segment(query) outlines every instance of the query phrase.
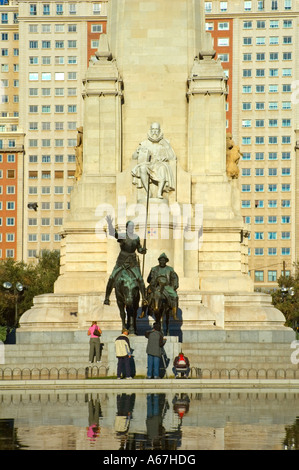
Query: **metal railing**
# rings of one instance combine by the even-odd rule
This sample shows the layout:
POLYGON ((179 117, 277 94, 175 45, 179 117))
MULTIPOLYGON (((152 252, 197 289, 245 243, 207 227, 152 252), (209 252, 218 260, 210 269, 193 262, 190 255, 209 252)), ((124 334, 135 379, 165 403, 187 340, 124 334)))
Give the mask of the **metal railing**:
POLYGON ((77 369, 72 367, 70 368, 65 367, 59 368, 35 368, 37 367, 31 368, 0 368, 0 380, 68 380, 87 379, 99 377, 107 377, 108 373, 109 367, 105 365, 98 365, 96 366, 83 367, 77 369))
POLYGON ((191 368, 191 377, 195 376, 196 378, 203 379, 240 379, 247 380, 252 379, 279 380, 281 379, 286 380, 290 380, 299 379, 299 368, 295 369, 254 369, 256 368, 246 369, 243 368, 239 369, 209 369, 191 368))
MULTIPOLYGON (((86 379, 103 378, 108 376, 109 366, 101 364, 92 366, 78 368, 78 369, 72 367, 52 368, 17 368, 0 368, 0 380, 71 380, 86 379)), ((216 379, 230 380, 231 379, 248 380, 252 379, 277 380, 292 380, 299 379, 299 368, 295 369, 242 369, 203 369, 195 367, 191 367, 190 374, 190 378, 203 379, 211 380, 216 379)))

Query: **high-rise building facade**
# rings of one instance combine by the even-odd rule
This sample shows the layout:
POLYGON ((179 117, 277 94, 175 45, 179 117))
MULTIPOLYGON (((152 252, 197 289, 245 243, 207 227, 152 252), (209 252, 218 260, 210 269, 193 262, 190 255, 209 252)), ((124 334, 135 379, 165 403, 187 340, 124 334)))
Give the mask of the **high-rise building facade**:
POLYGON ((299 79, 298 60, 296 50, 298 43, 298 30, 299 2, 295 0, 223 2, 215 0, 210 2, 205 2, 206 18, 206 29, 210 31, 214 40, 214 48, 224 68, 229 71, 229 91, 231 98, 228 104, 227 129, 231 131, 235 142, 240 148, 242 155, 239 164, 240 172, 241 212, 249 228, 249 272, 257 287, 274 288, 281 273, 289 274, 293 272, 296 259, 296 189, 298 185, 296 178, 296 156, 295 152, 296 132, 299 124, 298 115, 298 105, 294 99, 294 88, 299 79))
POLYGON ((19 124, 19 40, 18 17, 18 6, 16 1, 6 2, 1 3, 0 10, 0 32, 1 48, 0 83, 0 258, 22 258, 22 245, 21 241, 22 229, 23 195, 23 169, 24 147, 24 134, 19 124))
MULTIPOLYGON (((60 250, 60 231, 70 207, 70 193, 73 187, 76 163, 75 158, 75 147, 77 143, 77 130, 82 124, 83 112, 82 83, 90 57, 97 50, 100 34, 106 30, 107 8, 107 1, 32 1, 24 0, 0 6, 2 19, 6 20, 5 11, 12 9, 15 16, 10 13, 18 40, 14 50, 11 46, 1 71, 1 82, 11 90, 7 102, 14 103, 13 84, 18 84, 17 115, 17 129, 22 130, 23 144, 25 151, 18 163, 15 156, 16 174, 20 173, 19 185, 14 189, 18 195, 20 218, 14 222, 19 229, 15 239, 19 249, 9 253, 2 247, 2 258, 10 256, 27 262, 36 259, 43 250, 60 250), (17 46, 18 50, 16 65, 12 62, 17 46), (18 69, 18 77, 7 76, 18 69)), ((4 35, 8 34, 11 42, 13 38, 5 21, 1 26, 4 35)), ((8 230, 2 217, 2 240, 8 230)), ((10 142, 6 127, 7 138, 5 144, 10 142)), ((4 164, 5 156, 3 152, 2 159, 4 164)), ((15 112, 11 107, 10 115, 15 112)))

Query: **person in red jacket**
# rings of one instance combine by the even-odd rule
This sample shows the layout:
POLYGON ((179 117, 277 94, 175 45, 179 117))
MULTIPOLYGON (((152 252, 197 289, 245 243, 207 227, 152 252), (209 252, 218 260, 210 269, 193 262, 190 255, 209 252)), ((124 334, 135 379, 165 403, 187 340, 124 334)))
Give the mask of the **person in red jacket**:
POLYGON ((190 371, 190 363, 188 358, 184 355, 182 351, 181 351, 178 356, 174 359, 173 365, 173 369, 175 376, 175 378, 179 378, 179 373, 183 379, 184 376, 184 378, 188 378, 190 371))

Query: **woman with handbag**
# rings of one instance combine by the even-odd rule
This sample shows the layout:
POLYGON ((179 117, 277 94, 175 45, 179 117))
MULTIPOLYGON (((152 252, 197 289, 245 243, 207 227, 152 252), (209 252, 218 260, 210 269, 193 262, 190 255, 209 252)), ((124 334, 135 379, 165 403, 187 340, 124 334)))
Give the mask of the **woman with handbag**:
POLYGON ((90 341, 89 358, 89 362, 92 363, 94 359, 94 357, 96 358, 96 362, 101 362, 100 359, 100 337, 102 333, 101 329, 97 326, 97 322, 93 320, 92 324, 88 330, 87 334, 90 336, 90 341))

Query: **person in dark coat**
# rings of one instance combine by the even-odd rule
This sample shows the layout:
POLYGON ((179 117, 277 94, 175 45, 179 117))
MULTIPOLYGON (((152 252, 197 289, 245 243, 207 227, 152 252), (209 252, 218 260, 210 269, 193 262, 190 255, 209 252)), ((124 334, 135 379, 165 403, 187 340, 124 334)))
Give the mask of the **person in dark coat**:
POLYGON ((161 327, 160 323, 155 322, 152 330, 146 332, 145 335, 148 340, 148 342, 146 351, 147 355, 147 378, 150 379, 154 376, 155 379, 159 378, 160 358, 161 360, 163 347, 166 342, 166 340, 163 336, 161 332, 161 327))

